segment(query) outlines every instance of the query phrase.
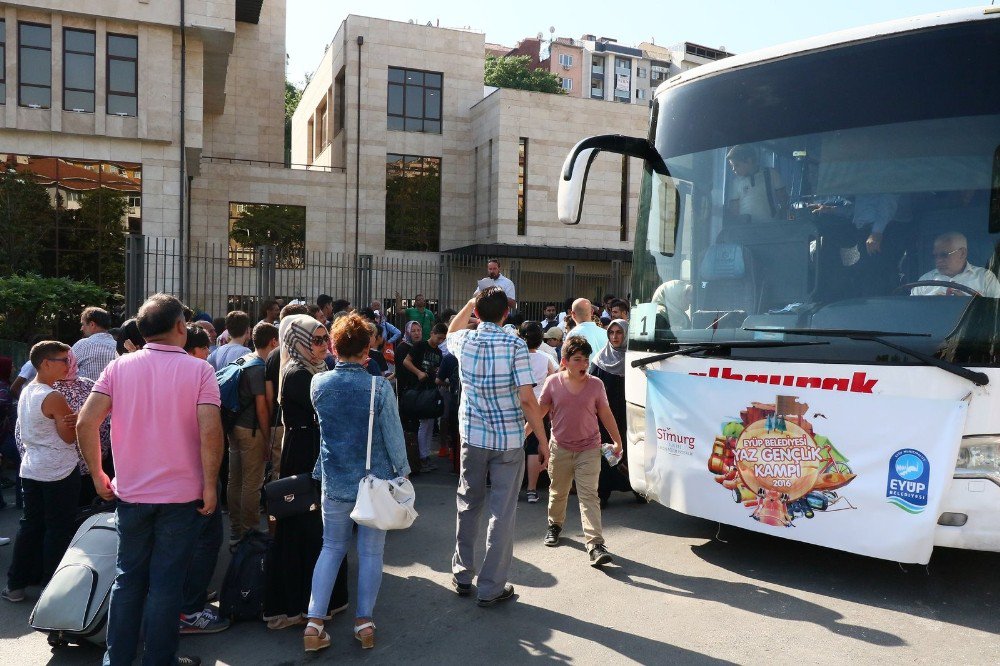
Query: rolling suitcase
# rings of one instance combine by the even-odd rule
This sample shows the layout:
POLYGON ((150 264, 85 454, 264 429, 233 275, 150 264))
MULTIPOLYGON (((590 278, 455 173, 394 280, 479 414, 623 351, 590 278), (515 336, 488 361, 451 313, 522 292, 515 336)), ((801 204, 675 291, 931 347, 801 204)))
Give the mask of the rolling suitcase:
POLYGON ((29 618, 29 625, 36 630, 48 633, 48 643, 54 647, 86 641, 103 646, 106 641, 108 609, 112 585, 115 579, 118 542, 115 513, 98 513, 87 518, 81 525, 51 579, 42 592, 29 618))

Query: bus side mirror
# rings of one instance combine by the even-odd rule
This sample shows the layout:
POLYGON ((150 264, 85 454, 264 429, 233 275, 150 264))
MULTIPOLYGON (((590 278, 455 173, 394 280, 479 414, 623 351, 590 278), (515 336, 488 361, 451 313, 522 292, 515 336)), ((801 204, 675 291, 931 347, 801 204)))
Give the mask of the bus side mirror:
POLYGON ((560 221, 568 225, 578 224, 581 216, 586 181, 590 167, 598 152, 602 151, 643 159, 656 173, 669 176, 665 163, 652 144, 644 138, 619 135, 600 135, 584 139, 577 143, 567 156, 560 174, 557 210, 560 221))
POLYGON ((579 223, 582 211, 586 182, 590 167, 599 150, 594 147, 580 151, 572 150, 567 157, 562 169, 558 187, 557 210, 559 220, 564 224, 575 225, 579 223))

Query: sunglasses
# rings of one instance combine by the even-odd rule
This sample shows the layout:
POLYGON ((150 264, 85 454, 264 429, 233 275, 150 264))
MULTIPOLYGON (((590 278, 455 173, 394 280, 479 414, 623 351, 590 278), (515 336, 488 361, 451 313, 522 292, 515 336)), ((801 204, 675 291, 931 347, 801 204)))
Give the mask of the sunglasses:
POLYGON ((53 357, 51 357, 44 360, 46 360, 56 362, 65 363, 68 365, 69 361, 68 357, 61 357, 57 358, 53 357))
POLYGON ((311 341, 313 346, 327 346, 331 339, 329 334, 321 336, 314 336, 311 341))
POLYGON ((937 260, 938 259, 945 259, 951 255, 958 252, 964 248, 958 248, 948 252, 936 252, 932 254, 933 258, 937 260))

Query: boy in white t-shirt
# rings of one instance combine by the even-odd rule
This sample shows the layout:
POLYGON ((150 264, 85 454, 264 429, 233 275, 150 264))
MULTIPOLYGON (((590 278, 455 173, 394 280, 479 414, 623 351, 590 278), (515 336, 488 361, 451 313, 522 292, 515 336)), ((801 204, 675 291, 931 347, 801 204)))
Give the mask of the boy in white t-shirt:
MULTIPOLYGON (((539 323, 531 321, 525 321, 520 327, 518 334, 525 342, 529 350, 529 362, 534 383, 533 390, 537 400, 541 397, 542 389, 547 377, 559 370, 556 362, 548 355, 540 351, 543 341, 543 333, 539 323)), ((541 472, 541 467, 538 452, 539 443, 534 433, 526 435, 524 446, 527 457, 527 483, 526 498, 528 503, 538 503, 537 482, 541 472)), ((548 431, 549 424, 546 419, 545 424, 548 431)))

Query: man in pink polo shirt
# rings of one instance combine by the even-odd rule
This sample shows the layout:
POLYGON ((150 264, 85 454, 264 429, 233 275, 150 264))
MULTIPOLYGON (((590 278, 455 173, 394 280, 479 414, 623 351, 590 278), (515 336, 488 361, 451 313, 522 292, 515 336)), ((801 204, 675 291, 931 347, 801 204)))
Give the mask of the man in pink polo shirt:
MULTIPOLYGON (((194 541, 198 534, 198 514, 208 515, 216 511, 218 475, 223 444, 218 383, 210 365, 183 352, 187 335, 182 303, 171 295, 155 294, 141 306, 135 321, 147 344, 141 350, 119 357, 105 368, 80 413, 77 428, 81 451, 93 471, 92 476, 97 492, 106 499, 118 496, 117 523, 119 538, 116 580, 112 589, 108 623, 108 647, 104 664, 131 664, 137 655, 141 624, 144 628, 143 664, 175 663, 183 586, 194 541), (110 411, 112 447, 116 476, 113 482, 101 471, 98 427, 110 411)), ((187 663, 200 663, 195 657, 187 663)))

